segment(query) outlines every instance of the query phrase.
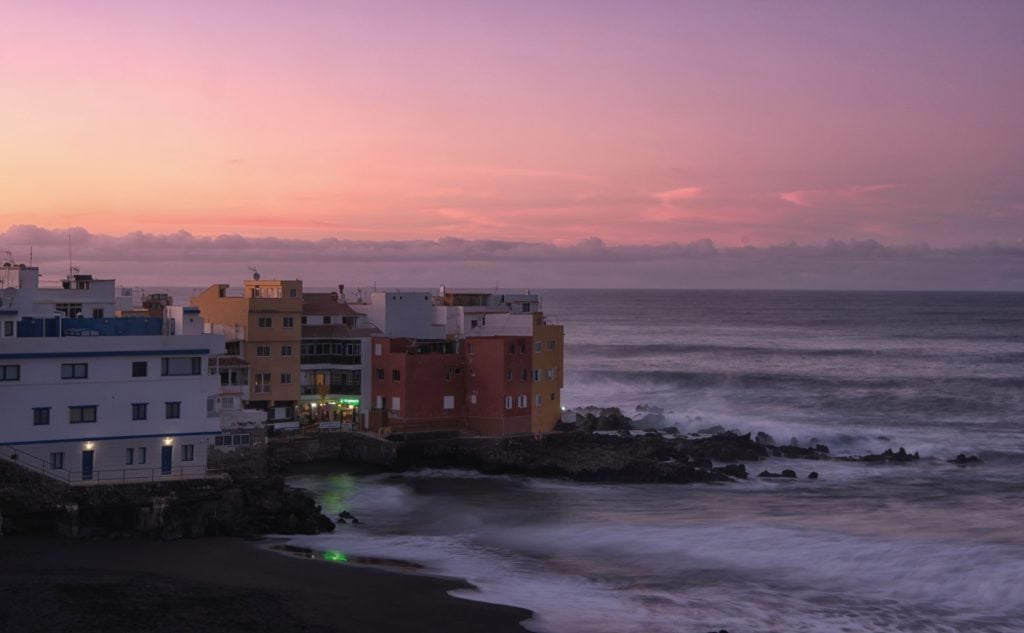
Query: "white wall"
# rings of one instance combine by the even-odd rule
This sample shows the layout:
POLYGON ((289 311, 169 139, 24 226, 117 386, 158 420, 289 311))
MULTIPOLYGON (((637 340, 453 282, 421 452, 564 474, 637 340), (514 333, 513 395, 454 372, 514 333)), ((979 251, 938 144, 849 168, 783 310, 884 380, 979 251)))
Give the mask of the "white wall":
MULTIPOLYGON (((366 313, 372 324, 382 331, 384 336, 423 339, 440 339, 445 337, 445 321, 436 321, 434 300, 430 293, 398 291, 394 292, 376 292, 372 294, 370 306, 366 306, 366 313)), ((362 306, 352 306, 357 309, 362 306)))
POLYGON ((223 353, 223 338, 216 335, 195 336, 120 336, 77 338, 29 338, 7 339, 0 349, 0 365, 19 365, 21 378, 16 381, 0 381, 0 409, 3 419, 0 429, 0 444, 90 440, 119 437, 170 436, 219 432, 219 419, 207 416, 207 398, 217 396, 220 379, 207 373, 207 358, 210 352, 223 353), (161 358, 202 357, 200 375, 161 376, 161 358), (69 423, 69 406, 97 405, 97 421, 93 423, 69 423), (82 379, 62 379, 60 370, 63 363, 86 363, 89 377, 82 379), (33 408, 50 407, 50 424, 38 426, 33 424, 33 408), (180 402, 180 419, 165 419, 165 402, 180 402), (132 403, 148 403, 146 420, 132 420, 132 403), (146 361, 148 370, 146 377, 132 377, 133 361, 146 361))

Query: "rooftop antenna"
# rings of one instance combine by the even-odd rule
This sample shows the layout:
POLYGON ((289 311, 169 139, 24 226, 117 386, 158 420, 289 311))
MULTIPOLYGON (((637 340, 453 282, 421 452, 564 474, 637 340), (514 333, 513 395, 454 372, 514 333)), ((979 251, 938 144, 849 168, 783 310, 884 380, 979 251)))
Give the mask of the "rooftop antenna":
POLYGON ((68 218, 68 242, 69 264, 69 268, 68 279, 73 279, 72 249, 72 240, 70 222, 70 218, 68 218))
POLYGON ((34 247, 30 246, 30 250, 29 267, 31 268, 33 265, 33 248, 34 247))

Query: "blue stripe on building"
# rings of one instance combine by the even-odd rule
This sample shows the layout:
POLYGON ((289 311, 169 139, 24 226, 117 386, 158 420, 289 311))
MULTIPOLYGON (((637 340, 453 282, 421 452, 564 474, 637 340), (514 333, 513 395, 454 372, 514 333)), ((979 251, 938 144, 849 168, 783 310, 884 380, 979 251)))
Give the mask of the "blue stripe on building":
POLYGON ((17 359, 52 358, 84 358, 107 357, 146 356, 171 356, 206 355, 210 353, 210 349, 185 349, 183 350, 150 350, 126 351, 54 352, 32 353, 33 352, 0 354, 0 360, 17 359))

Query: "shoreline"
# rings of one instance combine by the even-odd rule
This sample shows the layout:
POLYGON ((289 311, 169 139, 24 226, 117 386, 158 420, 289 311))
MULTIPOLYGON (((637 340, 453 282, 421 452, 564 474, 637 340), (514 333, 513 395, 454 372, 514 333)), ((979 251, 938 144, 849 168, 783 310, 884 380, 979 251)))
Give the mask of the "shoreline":
POLYGON ((449 590, 475 588, 464 580, 384 569, 365 564, 342 565, 323 560, 302 560, 300 556, 270 549, 268 541, 248 542, 232 538, 208 538, 172 541, 80 540, 35 536, 0 536, 0 595, 0 630, 29 633, 58 630, 87 633, 169 632, 326 633, 367 629, 383 633, 409 633, 426 631, 524 633, 521 623, 534 615, 529 610, 450 596, 449 590))

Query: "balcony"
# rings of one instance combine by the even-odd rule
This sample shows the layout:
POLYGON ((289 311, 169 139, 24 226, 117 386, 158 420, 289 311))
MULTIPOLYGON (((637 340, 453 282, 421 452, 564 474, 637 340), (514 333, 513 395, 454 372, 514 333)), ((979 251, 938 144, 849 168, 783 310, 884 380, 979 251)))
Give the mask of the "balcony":
POLYGON ((360 396, 361 390, 360 385, 343 384, 331 384, 327 385, 302 385, 299 393, 303 396, 315 396, 331 394, 334 395, 339 395, 360 396))
POLYGON ((316 354, 302 354, 300 358, 301 364, 306 365, 344 365, 357 366, 361 365, 361 355, 316 354))

